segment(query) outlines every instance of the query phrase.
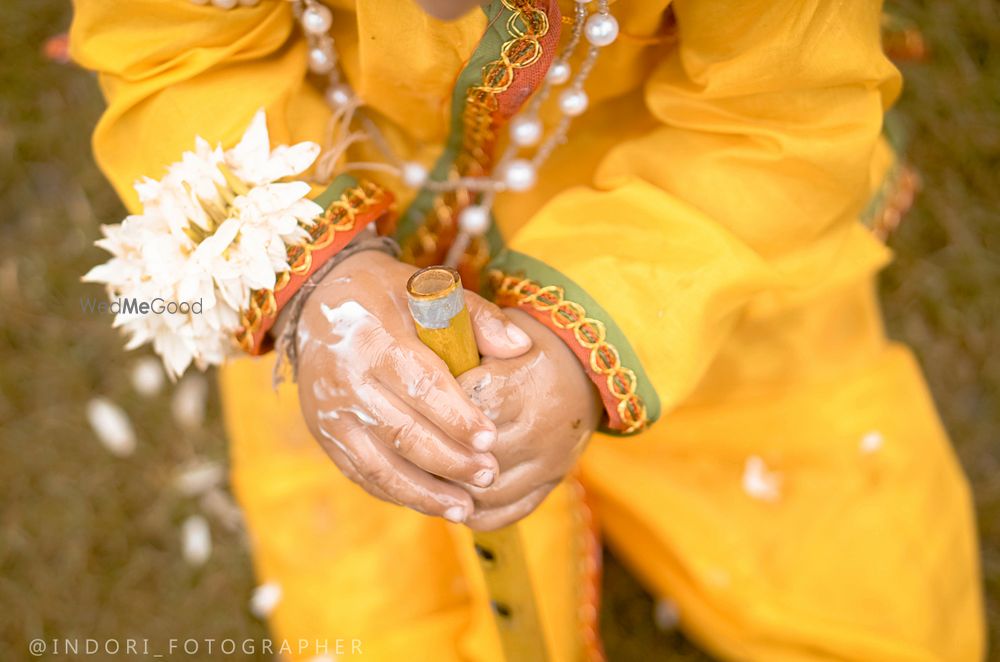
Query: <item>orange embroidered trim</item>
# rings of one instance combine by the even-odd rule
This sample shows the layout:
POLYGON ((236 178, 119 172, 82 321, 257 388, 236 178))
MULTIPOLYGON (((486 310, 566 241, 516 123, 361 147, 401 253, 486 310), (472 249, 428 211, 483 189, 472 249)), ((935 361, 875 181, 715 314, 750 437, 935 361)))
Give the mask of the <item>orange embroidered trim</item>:
POLYGON ((875 212, 872 222, 872 232, 880 241, 885 241, 901 222, 902 218, 910 209, 921 184, 920 176, 915 169, 907 165, 902 165, 887 183, 886 188, 883 193, 883 203, 875 212))
POLYGON ((543 286, 530 279, 507 275, 497 269, 488 274, 495 293, 495 301, 499 306, 521 307, 552 329, 567 343, 584 365, 588 375, 598 388, 609 416, 609 427, 625 433, 632 433, 646 426, 648 419, 647 409, 643 400, 637 393, 638 380, 634 371, 622 365, 618 349, 606 340, 606 327, 602 321, 587 317, 585 308, 578 303, 566 300, 564 289, 556 285, 543 286))
POLYGON ((349 243, 352 238, 370 222, 377 221, 391 209, 393 197, 374 183, 365 182, 357 186, 346 190, 306 229, 310 237, 305 241, 287 248, 287 259, 290 269, 279 274, 274 289, 258 289, 251 292, 248 306, 241 311, 241 327, 234 337, 240 348, 251 354, 260 354, 271 348, 265 342, 266 332, 273 326, 281 309, 315 270, 349 243))
POLYGON ((578 543, 579 572, 578 615, 580 631, 582 636, 583 659, 587 662, 607 662, 599 632, 599 614, 601 598, 601 579, 603 563, 599 526, 593 509, 589 501, 587 492, 576 471, 566 479, 567 489, 571 490, 576 501, 575 517, 577 526, 580 532, 578 543))
POLYGON ((501 105, 500 96, 509 89, 514 80, 515 70, 527 67, 538 61, 543 54, 540 39, 549 32, 549 23, 547 13, 535 7, 533 0, 502 0, 503 5, 513 12, 507 21, 506 30, 513 37, 502 45, 499 58, 483 67, 482 84, 468 88, 463 115, 463 141, 462 148, 455 165, 462 176, 481 176, 486 174, 493 161, 493 151, 498 125, 495 116, 501 105))
MULTIPOLYGON (((536 64, 543 56, 542 40, 549 32, 549 18, 545 11, 535 6, 534 0, 502 0, 503 5, 512 12, 505 25, 510 38, 500 48, 500 57, 484 66, 482 70, 482 84, 468 88, 462 118, 462 144, 454 163, 452 177, 484 177, 492 166, 498 129, 516 108, 505 114, 501 96, 510 89, 515 77, 515 71, 536 64)), ((442 262, 449 246, 457 233, 457 213, 472 202, 468 190, 438 195, 431 211, 402 248, 402 259, 418 266, 428 266, 442 262)), ((476 285, 468 279, 477 276, 489 259, 489 246, 483 237, 475 237, 470 243, 460 268, 468 288, 476 285)), ((515 101, 518 106, 523 98, 515 101)))

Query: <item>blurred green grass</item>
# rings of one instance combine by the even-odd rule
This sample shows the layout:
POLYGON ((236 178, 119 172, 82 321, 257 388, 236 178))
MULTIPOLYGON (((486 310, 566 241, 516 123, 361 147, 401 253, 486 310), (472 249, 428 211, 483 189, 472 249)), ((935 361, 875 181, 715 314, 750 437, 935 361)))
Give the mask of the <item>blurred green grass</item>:
MULTIPOLYGON (((171 637, 261 639, 267 632, 247 607, 253 585, 247 549, 241 536, 213 523, 214 553, 205 566, 194 569, 181 559, 179 524, 198 504, 171 487, 176 471, 196 456, 225 462, 225 444, 213 395, 206 425, 194 431, 180 429, 171 416, 168 395, 148 400, 136 394, 126 376, 135 356, 125 354, 107 319, 81 313, 79 297, 98 295, 97 287, 80 285, 78 276, 104 257, 92 244, 99 222, 115 222, 123 215, 119 202, 92 162, 88 139, 102 105, 93 77, 72 66, 49 62, 41 55, 44 41, 67 27, 71 10, 64 0, 5 1, 0 10, 0 288, 0 660, 27 659, 25 643, 32 638, 148 638, 162 641, 171 637), (84 417, 83 404, 100 393, 127 409, 140 437, 138 451, 126 459, 113 458, 96 441, 84 417)), ((1000 300, 1000 177, 1000 6, 992 0, 907 1, 890 6, 922 28, 932 55, 927 63, 903 65, 907 87, 898 109, 910 139, 909 155, 925 181, 916 206, 890 241, 898 256, 881 280, 889 332, 915 348, 975 491, 992 638, 1000 642, 1000 300)), ((602 629, 611 660, 706 659, 674 632, 660 632, 652 623, 653 602, 612 558, 604 580, 602 629)))

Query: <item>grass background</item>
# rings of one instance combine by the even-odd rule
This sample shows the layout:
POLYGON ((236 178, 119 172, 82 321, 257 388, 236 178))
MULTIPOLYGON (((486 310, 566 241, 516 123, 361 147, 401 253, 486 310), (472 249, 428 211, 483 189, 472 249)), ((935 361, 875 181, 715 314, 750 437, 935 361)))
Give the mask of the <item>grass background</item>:
MULTIPOLYGON (((242 535, 213 523, 214 555, 199 569, 181 559, 179 525, 199 504, 171 487, 176 472, 196 457, 226 461, 216 396, 210 395, 207 424, 194 430, 180 428, 170 414, 169 395, 148 399, 135 394, 126 376, 132 361, 104 318, 82 314, 77 300, 97 291, 78 282, 79 275, 105 256, 91 245, 99 222, 116 222, 122 215, 120 204, 92 162, 88 138, 103 106, 93 78, 75 67, 51 62, 41 55, 44 40, 68 27, 71 12, 66 0, 4 0, 0 10, 0 422, 0 660, 28 659, 25 642, 34 638, 263 638, 267 631, 246 607, 254 584, 242 535), (85 419, 82 406, 96 393, 106 395, 129 411, 141 442, 129 458, 114 458, 97 443, 85 419)), ((975 490, 992 640, 1000 641, 1000 264, 1000 177, 1000 6, 994 0, 908 1, 891 2, 892 10, 921 26, 931 52, 928 62, 903 65, 907 86, 898 110, 910 136, 910 157, 926 183, 915 207, 890 242, 899 255, 881 280, 889 332, 915 348, 975 490)), ((606 572, 602 628, 611 660, 706 659, 677 634, 654 627, 651 600, 611 558, 606 572)))

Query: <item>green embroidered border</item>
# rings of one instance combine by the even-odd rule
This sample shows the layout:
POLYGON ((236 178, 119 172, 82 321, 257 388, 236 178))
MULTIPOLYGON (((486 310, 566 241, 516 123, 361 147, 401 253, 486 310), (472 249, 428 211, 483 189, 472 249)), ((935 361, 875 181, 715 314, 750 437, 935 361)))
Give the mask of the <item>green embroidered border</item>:
MULTIPOLYGON (((458 77, 452 94, 451 122, 449 134, 443 151, 430 174, 430 181, 442 181, 446 180, 462 146, 463 138, 463 119, 468 88, 481 84, 483 67, 500 57, 502 46, 510 37, 505 27, 513 12, 499 0, 494 0, 482 8, 490 22, 487 29, 467 64, 458 77)), ((437 193, 430 191, 425 187, 415 198, 400 218, 394 238, 404 245, 430 212, 437 193)), ((494 221, 487 235, 491 255, 495 255, 503 247, 503 241, 494 221)))
POLYGON ((335 178, 325 190, 312 200, 326 210, 334 201, 340 198, 343 192, 350 188, 355 188, 360 184, 353 176, 342 174, 335 178))
MULTIPOLYGON (((661 404, 658 396, 636 353, 624 334, 607 311, 581 287, 564 274, 536 258, 504 248, 488 265, 487 270, 496 269, 508 274, 529 278, 543 285, 557 285, 563 288, 566 299, 578 303, 585 309, 588 316, 602 321, 606 329, 606 340, 616 348, 623 365, 633 370, 637 378, 637 393, 645 405, 648 420, 647 427, 657 421, 661 413, 661 404)), ((601 432, 617 436, 630 436, 637 433, 625 434, 602 426, 601 432)))

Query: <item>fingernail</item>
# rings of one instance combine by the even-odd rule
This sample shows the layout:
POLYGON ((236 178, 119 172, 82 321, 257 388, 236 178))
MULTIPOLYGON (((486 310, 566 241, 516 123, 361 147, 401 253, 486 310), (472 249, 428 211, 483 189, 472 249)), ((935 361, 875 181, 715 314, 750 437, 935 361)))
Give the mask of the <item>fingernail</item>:
POLYGON ((479 451, 487 451, 492 445, 496 438, 496 432, 489 430, 482 430, 476 433, 475 433, 472 439, 473 448, 479 451))
POLYGON ((487 487, 492 484, 495 476, 494 470, 484 469, 476 473, 473 478, 473 482, 476 486, 483 487, 487 487))
POLYGON ((530 343, 530 339, 527 334, 513 323, 506 324, 506 334, 509 340, 516 346, 523 346, 530 343))
POLYGON ((444 513, 444 518, 455 523, 462 523, 466 518, 466 512, 464 508, 460 506, 454 506, 447 509, 444 513))

